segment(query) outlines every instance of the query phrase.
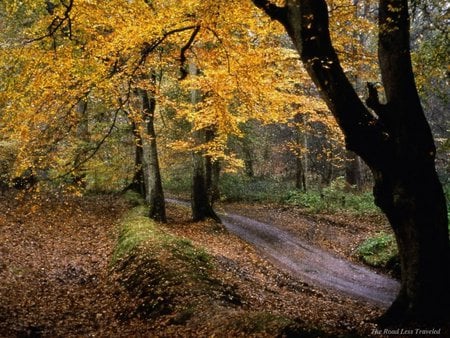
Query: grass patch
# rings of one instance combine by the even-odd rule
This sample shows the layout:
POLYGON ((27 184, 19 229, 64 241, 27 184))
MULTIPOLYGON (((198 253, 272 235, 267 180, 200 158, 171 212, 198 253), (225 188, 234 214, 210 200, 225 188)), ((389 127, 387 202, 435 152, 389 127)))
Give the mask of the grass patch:
POLYGON ((360 259, 369 265, 376 267, 386 268, 390 269, 394 269, 398 268, 398 251, 395 239, 392 234, 388 234, 384 232, 380 232, 377 236, 368 239, 363 242, 357 249, 357 253, 360 259))
POLYGON ((187 300, 211 289, 211 279, 209 273, 212 268, 210 256, 201 248, 195 247, 189 240, 170 234, 146 216, 147 210, 145 206, 137 206, 129 211, 124 217, 121 223, 121 230, 118 241, 112 257, 112 267, 119 282, 136 301, 134 308, 130 309, 129 316, 139 316, 150 317, 173 312, 182 305, 186 309, 187 300))

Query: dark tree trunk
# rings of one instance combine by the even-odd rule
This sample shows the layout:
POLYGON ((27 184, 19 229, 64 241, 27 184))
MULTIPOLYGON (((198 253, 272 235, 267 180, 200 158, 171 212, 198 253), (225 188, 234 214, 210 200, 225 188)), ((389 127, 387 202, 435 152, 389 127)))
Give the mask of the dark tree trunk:
POLYGON ((244 171, 246 175, 246 176, 251 178, 254 177, 254 167, 253 163, 254 163, 252 151, 250 147, 249 142, 244 140, 243 143, 242 147, 244 158, 244 171))
POLYGON ((396 300, 381 319, 382 324, 388 325, 411 321, 429 324, 450 316, 450 252, 445 197, 434 167, 435 148, 429 126, 424 116, 416 89, 411 65, 409 43, 409 24, 407 0, 380 0, 379 17, 379 60, 387 101, 386 105, 379 103, 375 87, 369 85, 367 104, 376 113, 377 117, 370 113, 358 97, 344 73, 330 40, 327 6, 325 0, 287 0, 286 7, 279 7, 264 0, 252 0, 274 19, 282 23, 291 37, 307 70, 337 121, 344 134, 347 148, 358 154, 370 167, 375 179, 374 194, 376 203, 387 216, 395 233, 401 259, 401 290, 396 300))
MULTIPOLYGON (((221 224, 220 219, 213 209, 212 204, 211 193, 213 174, 211 158, 196 150, 193 154, 193 173, 191 195, 191 205, 193 222, 202 221, 210 218, 221 224)), ((194 137, 199 145, 214 139, 214 130, 212 126, 211 128, 204 128, 195 132, 194 133, 194 137)), ((200 101, 201 94, 199 90, 191 90, 191 103, 194 105, 200 101)), ((198 69, 194 63, 189 63, 189 74, 194 75, 198 75, 198 69)))
POLYGON ((138 193, 145 199, 146 197, 146 189, 144 171, 144 156, 143 141, 142 136, 137 127, 135 122, 132 122, 132 128, 133 134, 135 141, 135 156, 134 173, 132 181, 130 185, 125 189, 134 191, 138 193))
POLYGON ((193 222, 202 221, 210 218, 220 223, 221 221, 220 219, 213 209, 211 204, 207 186, 206 174, 205 169, 205 159, 202 154, 197 152, 193 154, 193 172, 191 204, 193 222))
MULTIPOLYGON (((212 207, 215 201, 219 200, 220 196, 219 182, 220 176, 220 163, 218 160, 214 160, 211 156, 205 156, 205 174, 206 188, 208 195, 208 201, 212 207)), ((205 130, 205 138, 206 142, 213 141, 215 134, 214 128, 209 128, 205 130)))
MULTIPOLYGON (((143 108, 149 141, 148 167, 147 190, 147 200, 149 204, 149 217, 160 222, 166 222, 165 202, 160 171, 156 139, 156 134, 154 126, 154 119, 156 104, 155 98, 152 94, 150 97, 148 91, 142 91, 143 108)), ((154 81, 154 76, 152 76, 152 80, 154 81)))
POLYGON ((209 203, 213 206, 214 202, 220 199, 219 179, 220 177, 220 162, 216 160, 213 160, 210 156, 206 156, 204 160, 205 160, 205 171, 206 191, 207 189, 209 203))
POLYGON ((89 127, 88 120, 89 122, 87 108, 88 108, 87 99, 81 99, 76 106, 76 112, 78 116, 79 122, 77 128, 77 136, 81 142, 81 146, 79 147, 78 152, 74 160, 74 168, 76 168, 73 173, 73 182, 81 188, 86 188, 86 175, 83 164, 82 166, 83 159, 85 155, 86 150, 86 146, 90 141, 89 127))
POLYGON ((297 154, 296 157, 296 166, 295 185, 296 189, 298 189, 306 192, 307 189, 306 184, 306 179, 304 170, 302 162, 302 160, 297 154))
POLYGON ((380 0, 379 17, 379 43, 378 48, 381 73, 387 100, 387 105, 380 105, 374 93, 369 104, 379 116, 391 141, 392 160, 385 163, 387 168, 383 170, 375 168, 375 195, 377 204, 386 214, 394 230, 399 248, 402 277, 402 286, 399 296, 383 319, 387 323, 409 317, 415 320, 432 320, 437 317, 450 315, 450 254, 445 197, 434 166, 435 148, 430 128, 425 118, 415 84, 410 56, 409 37, 409 17, 407 0, 380 0))
POLYGON ((345 170, 345 177, 346 181, 350 186, 354 186, 359 189, 360 189, 362 184, 361 171, 361 164, 359 158, 355 153, 351 151, 347 151, 346 157, 345 170))
POLYGON ((307 190, 306 179, 306 173, 308 158, 308 143, 307 136, 306 132, 301 133, 299 126, 300 122, 304 124, 304 119, 302 114, 295 114, 294 121, 297 125, 294 130, 295 136, 295 142, 298 149, 304 148, 303 154, 301 154, 299 150, 295 155, 296 158, 295 185, 296 188, 305 191, 307 190), (301 144, 303 140, 303 145, 301 144))

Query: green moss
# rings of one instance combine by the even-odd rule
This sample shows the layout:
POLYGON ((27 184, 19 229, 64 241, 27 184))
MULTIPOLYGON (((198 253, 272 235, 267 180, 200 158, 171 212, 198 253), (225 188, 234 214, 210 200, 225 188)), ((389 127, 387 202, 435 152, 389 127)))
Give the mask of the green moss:
POLYGON ((210 272, 212 268, 211 259, 204 249, 196 247, 188 240, 171 234, 157 223, 146 217, 147 209, 143 206, 139 206, 130 210, 122 219, 120 234, 112 258, 111 265, 120 285, 132 296, 136 298, 136 304, 134 310, 130 311, 129 316, 139 315, 140 316, 149 317, 172 312, 178 307, 187 307, 187 302, 181 300, 208 291, 211 287, 210 272))
POLYGON ((155 222, 144 215, 147 213, 147 208, 141 205, 132 209, 125 214, 121 222, 119 237, 112 258, 112 263, 114 264, 121 258, 132 253, 134 249, 150 238, 156 239, 163 235, 158 232, 155 222))
POLYGON ((146 202, 145 201, 140 194, 136 192, 131 190, 128 190, 124 192, 123 197, 127 203, 128 202, 131 206, 134 206, 145 205, 146 202))

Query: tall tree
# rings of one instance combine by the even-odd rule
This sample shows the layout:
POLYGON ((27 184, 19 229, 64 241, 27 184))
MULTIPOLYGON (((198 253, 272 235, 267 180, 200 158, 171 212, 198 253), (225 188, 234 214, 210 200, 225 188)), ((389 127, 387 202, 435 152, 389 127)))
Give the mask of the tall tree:
POLYGON ((144 159, 143 138, 141 133, 135 121, 131 121, 131 126, 135 144, 134 174, 131 183, 124 189, 137 192, 139 194, 144 198, 146 198, 146 190, 144 170, 144 159))
POLYGON ((282 23, 297 49, 304 65, 345 135, 346 147, 361 156, 371 169, 375 180, 374 193, 376 203, 387 216, 394 231, 399 249, 401 264, 401 289, 395 301, 379 321, 386 325, 407 321, 434 322, 437 318, 448 317, 450 312, 450 251, 445 198, 434 165, 435 147, 429 126, 425 118, 416 88, 411 63, 409 41, 409 17, 407 0, 379 0, 379 34, 378 57, 387 103, 381 105, 375 86, 368 84, 369 94, 366 105, 374 112, 369 111, 360 99, 342 69, 330 37, 327 2, 323 0, 287 0, 282 7, 265 0, 253 0, 254 4, 265 11, 270 17, 282 23))
MULTIPOLYGON (((212 180, 212 161, 210 156, 206 156, 202 150, 198 149, 193 151, 193 171, 192 180, 191 199, 192 217, 194 221, 202 221, 208 218, 210 218, 220 223, 220 219, 213 209, 211 196, 212 180)), ((196 141, 200 145, 212 140, 214 136, 213 128, 212 126, 208 126, 195 131, 194 134, 196 141)), ((191 102, 194 107, 201 101, 201 92, 197 89, 191 89, 191 102)), ((199 72, 195 64, 192 61, 189 65, 189 73, 194 76, 198 76, 199 72)))
MULTIPOLYGON (((146 157, 148 169, 146 173, 147 177, 146 198, 149 204, 149 217, 161 222, 166 222, 165 202, 160 171, 156 138, 156 133, 154 125, 156 105, 156 101, 154 93, 149 93, 149 91, 143 90, 141 92, 144 116, 147 129, 147 133, 149 138, 148 156, 146 157)), ((151 81, 155 83, 155 75, 151 74, 151 81)))

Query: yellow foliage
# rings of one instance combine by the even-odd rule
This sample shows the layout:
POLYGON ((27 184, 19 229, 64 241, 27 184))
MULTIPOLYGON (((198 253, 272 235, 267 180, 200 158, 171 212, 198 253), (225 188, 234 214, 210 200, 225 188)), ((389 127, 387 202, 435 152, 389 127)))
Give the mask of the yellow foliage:
MULTIPOLYGON (((230 134, 241 136, 240 124, 255 118, 265 123, 285 123, 298 113, 306 114, 309 120, 318 119, 328 125, 333 134, 338 134, 336 125, 326 116, 311 113, 327 110, 316 94, 311 95, 311 84, 292 49, 280 47, 286 44, 282 27, 264 16, 249 0, 185 0, 123 1, 77 0, 58 3, 52 12, 45 8, 44 2, 28 0, 8 0, 2 5, 8 15, 8 21, 22 23, 16 30, 2 33, 7 42, 0 45, 1 92, 0 97, 0 132, 20 144, 19 157, 22 169, 26 167, 54 168, 55 172, 65 172, 81 153, 85 154, 80 127, 83 117, 77 110, 80 100, 87 100, 89 123, 88 131, 90 142, 99 143, 113 130, 126 130, 129 118, 139 126, 143 121, 132 100, 134 90, 141 89, 151 91, 156 97, 160 108, 175 109, 177 118, 187 119, 192 126, 192 131, 213 127, 217 135, 213 141, 199 145, 182 138, 172 145, 174 149, 197 150, 215 158, 227 159, 234 165, 241 165, 234 157, 226 152, 227 139, 230 134), (201 71, 198 76, 189 75, 184 81, 177 81, 181 68, 186 66, 192 62, 201 71), (151 70, 162 73, 157 86, 146 80, 151 70), (199 90, 203 99, 193 104, 187 97, 192 90, 199 90), (170 92, 176 86, 185 96, 174 97, 170 92), (198 33, 193 41, 187 45, 197 27, 198 33), (182 57, 183 46, 188 47, 182 57), (69 11, 66 4, 73 4, 69 11)), ((334 0, 329 3, 339 9, 332 13, 333 33, 339 36, 337 48, 342 53, 357 53, 372 57, 361 45, 357 34, 358 30, 373 30, 372 23, 357 16, 349 4, 351 0, 334 0)), ((358 72, 362 66, 350 61, 344 63, 350 72, 358 72)), ((98 170, 98 157, 89 168, 98 170)))

